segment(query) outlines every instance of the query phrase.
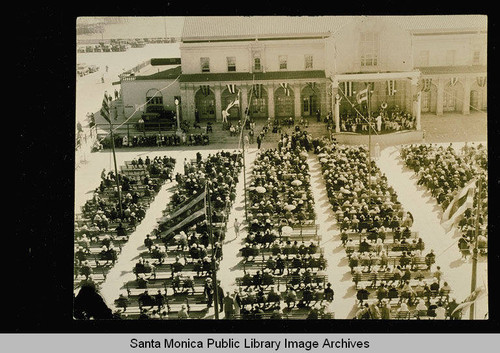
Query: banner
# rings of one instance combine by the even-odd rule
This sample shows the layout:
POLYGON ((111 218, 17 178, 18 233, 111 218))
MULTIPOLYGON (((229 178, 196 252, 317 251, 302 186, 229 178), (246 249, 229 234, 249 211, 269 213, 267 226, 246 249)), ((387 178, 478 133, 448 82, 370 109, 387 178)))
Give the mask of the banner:
POLYGON ((449 86, 451 87, 455 86, 458 81, 458 77, 453 77, 450 79, 449 86))
POLYGON ((203 95, 206 96, 210 95, 210 89, 209 85, 200 85, 200 89, 203 95))
POLYGON ((179 208, 175 211, 169 215, 161 218, 157 221, 160 223, 173 219, 181 214, 187 210, 192 208, 195 205, 205 198, 206 192, 204 191, 190 200, 189 199, 183 202, 184 205, 181 204, 180 208, 179 208))
POLYGON ((344 82, 344 94, 349 97, 353 95, 353 87, 352 82, 344 82))
POLYGON ((483 76, 484 77, 477 77, 477 79, 476 80, 479 87, 484 87, 486 85, 487 79, 487 78, 483 76))
POLYGON ((360 104, 364 101, 367 101, 368 99, 368 88, 365 88, 365 89, 358 92, 356 96, 356 100, 358 104, 360 104))

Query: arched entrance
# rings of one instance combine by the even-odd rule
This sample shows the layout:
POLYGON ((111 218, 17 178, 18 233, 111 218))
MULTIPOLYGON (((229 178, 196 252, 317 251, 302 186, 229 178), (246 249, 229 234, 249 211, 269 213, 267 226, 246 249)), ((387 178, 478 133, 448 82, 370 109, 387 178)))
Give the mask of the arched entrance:
POLYGON ((283 118, 294 117, 294 93, 292 89, 288 87, 286 91, 281 85, 275 92, 275 117, 283 118))
POLYGON ((443 99, 443 112, 453 112, 461 110, 459 103, 461 101, 460 96, 463 92, 463 88, 461 87, 461 83, 458 82, 453 85, 447 85, 444 90, 443 99))
POLYGON ((163 105, 163 97, 161 93, 158 89, 152 88, 153 89, 149 89, 146 94, 146 104, 149 105, 163 105))
POLYGON ((211 120, 216 120, 215 103, 215 95, 211 89, 207 88, 206 90, 199 89, 195 96, 195 104, 199 114, 200 119, 211 120))
POLYGON ((301 90, 301 116, 310 116, 314 115, 317 110, 321 108, 320 96, 318 87, 314 85, 309 84, 301 90))
MULTIPOLYGON (((237 87, 234 94, 232 94, 227 88, 222 92, 221 97, 222 109, 224 110, 233 102, 238 98, 237 91, 238 93, 238 91, 237 87)), ((228 114, 229 112, 228 120, 239 120, 240 118, 240 105, 238 104, 239 105, 234 105, 229 109, 228 114)))
POLYGON ((251 99, 249 107, 249 113, 252 118, 268 118, 268 94, 266 89, 261 85, 251 92, 251 99))

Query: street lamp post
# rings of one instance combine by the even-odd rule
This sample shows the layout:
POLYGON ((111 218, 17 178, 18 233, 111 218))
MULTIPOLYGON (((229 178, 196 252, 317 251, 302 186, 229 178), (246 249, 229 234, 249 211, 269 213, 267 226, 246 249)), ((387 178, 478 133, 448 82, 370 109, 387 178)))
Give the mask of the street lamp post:
POLYGON ((179 100, 176 98, 174 102, 176 107, 176 112, 177 128, 177 133, 179 134, 181 129, 180 126, 179 108, 179 100))

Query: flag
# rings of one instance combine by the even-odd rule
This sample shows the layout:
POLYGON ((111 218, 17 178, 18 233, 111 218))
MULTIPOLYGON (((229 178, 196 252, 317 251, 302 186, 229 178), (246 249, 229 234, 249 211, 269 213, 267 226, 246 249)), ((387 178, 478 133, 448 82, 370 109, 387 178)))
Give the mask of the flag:
POLYGON ((451 78, 450 79, 449 86, 451 87, 455 86, 458 81, 458 77, 453 77, 451 78))
POLYGON ((364 101, 367 101, 368 99, 368 88, 365 88, 365 89, 358 92, 356 96, 356 100, 358 104, 360 104, 364 101))
POLYGON ((460 310, 463 310, 469 307, 481 297, 485 295, 486 293, 486 289, 484 286, 480 286, 482 287, 479 287, 474 291, 457 306, 451 314, 452 315, 456 312, 460 310))
POLYGON ((284 89, 285 93, 286 96, 290 96, 290 89, 288 87, 288 83, 280 83, 280 86, 284 89))
POLYGON ((453 226, 459 219, 467 209, 472 207, 475 190, 476 177, 474 178, 464 187, 460 191, 451 202, 443 214, 441 224, 446 231, 449 232, 453 226))
POLYGON ((476 82, 477 80, 477 85, 480 87, 484 87, 486 84, 486 77, 482 76, 484 77, 477 77, 476 82))
POLYGON ((234 84, 227 84, 226 86, 228 90, 231 94, 235 94, 236 92, 236 85, 234 84))
POLYGON ((388 80, 387 83, 388 95, 390 96, 394 96, 396 92, 395 85, 396 80, 388 80))
POLYGON ((109 99, 107 95, 107 91, 106 93, 105 91, 100 112, 101 116, 109 123, 111 124, 111 122, 109 114, 110 109, 109 108, 109 99))

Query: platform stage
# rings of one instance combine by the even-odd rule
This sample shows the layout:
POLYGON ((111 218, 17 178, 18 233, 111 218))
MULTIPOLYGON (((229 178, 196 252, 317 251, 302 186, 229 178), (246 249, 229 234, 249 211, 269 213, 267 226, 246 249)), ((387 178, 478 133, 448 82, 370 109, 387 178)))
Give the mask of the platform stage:
MULTIPOLYGON (((380 135, 372 134, 371 137, 372 145, 378 143, 382 147, 405 144, 414 143, 419 143, 423 141, 424 135, 422 130, 417 131, 406 131, 382 134, 380 135)), ((359 145, 363 144, 368 145, 369 139, 369 135, 365 134, 359 134, 353 133, 344 132, 340 133, 335 133, 334 135, 338 143, 342 144, 353 145, 359 145)))

